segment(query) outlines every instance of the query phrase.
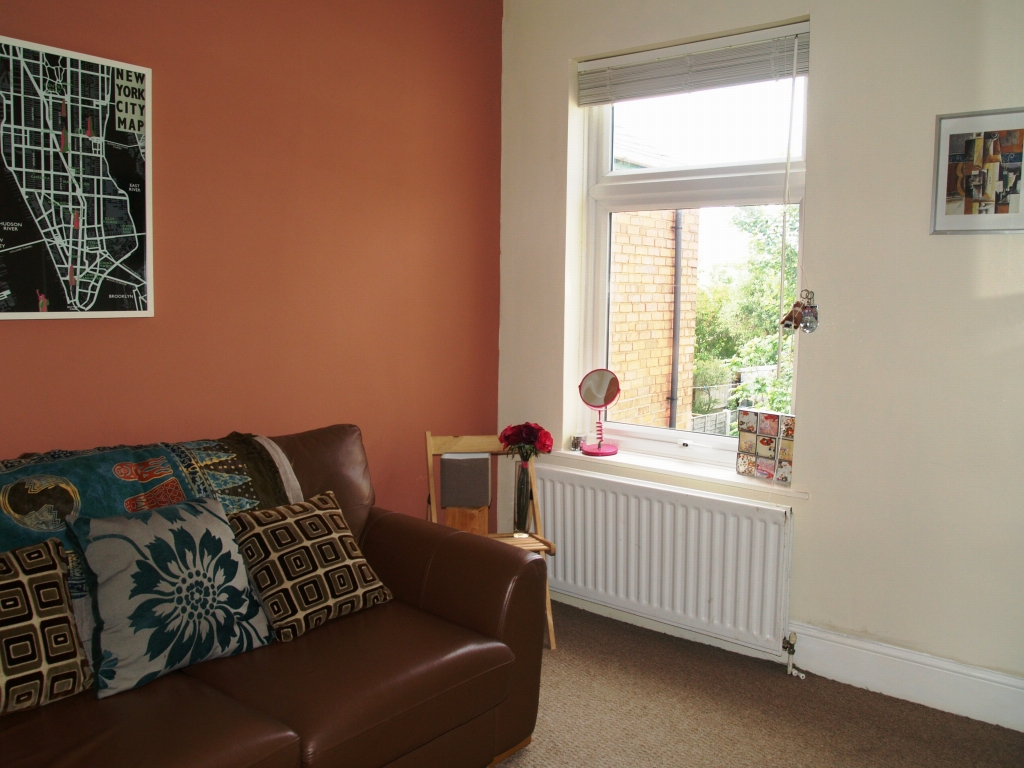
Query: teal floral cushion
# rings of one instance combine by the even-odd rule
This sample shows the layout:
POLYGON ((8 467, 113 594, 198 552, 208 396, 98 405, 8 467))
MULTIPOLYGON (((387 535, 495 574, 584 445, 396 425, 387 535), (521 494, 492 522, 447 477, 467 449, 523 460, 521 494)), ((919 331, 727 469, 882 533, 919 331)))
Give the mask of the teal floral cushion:
POLYGON ((126 515, 91 519, 75 516, 68 518, 69 530, 86 560, 95 599, 96 627, 93 635, 92 650, 99 698, 140 686, 168 672, 209 659, 237 654, 266 644, 273 638, 265 614, 251 591, 245 566, 221 504, 214 497, 126 515))

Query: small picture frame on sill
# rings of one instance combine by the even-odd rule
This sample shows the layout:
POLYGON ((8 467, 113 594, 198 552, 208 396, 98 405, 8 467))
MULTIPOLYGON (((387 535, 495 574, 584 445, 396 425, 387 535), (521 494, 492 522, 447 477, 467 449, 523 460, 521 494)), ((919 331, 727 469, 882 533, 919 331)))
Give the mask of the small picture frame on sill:
POLYGON ((1021 180, 1022 158, 1024 151, 1024 107, 1009 109, 939 115, 936 120, 931 227, 931 234, 1024 233, 1024 207, 1021 203, 1022 184, 1021 180))

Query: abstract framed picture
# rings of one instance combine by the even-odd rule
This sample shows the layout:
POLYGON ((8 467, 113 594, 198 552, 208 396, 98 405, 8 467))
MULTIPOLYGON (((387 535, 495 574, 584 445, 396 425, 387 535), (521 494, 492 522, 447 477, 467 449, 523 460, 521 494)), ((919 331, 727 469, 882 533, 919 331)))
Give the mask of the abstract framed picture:
POLYGON ((1004 233, 1024 233, 1024 208, 1021 204, 1021 172, 1024 149, 1024 107, 1011 109, 941 115, 937 116, 931 223, 931 234, 1004 233))
POLYGON ((147 317, 153 316, 152 165, 151 115, 152 73, 150 69, 0 36, 0 319, 147 317))

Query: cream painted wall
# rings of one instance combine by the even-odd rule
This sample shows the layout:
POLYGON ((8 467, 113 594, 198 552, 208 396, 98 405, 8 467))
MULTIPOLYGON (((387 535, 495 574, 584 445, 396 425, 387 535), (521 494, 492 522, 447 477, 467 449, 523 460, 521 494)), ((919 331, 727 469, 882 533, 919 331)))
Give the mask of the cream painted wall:
POLYGON ((810 492, 810 500, 796 502, 791 619, 1024 677, 1024 286, 1024 235, 928 236, 935 114, 1024 105, 1024 18, 1005 2, 820 0, 506 0, 503 41, 500 372, 499 426, 528 418, 552 429, 557 444, 576 428, 583 211, 581 111, 573 105, 574 60, 727 33, 810 15, 812 32, 803 262, 806 286, 815 290, 823 317, 819 332, 801 339, 798 364, 796 487, 810 492))

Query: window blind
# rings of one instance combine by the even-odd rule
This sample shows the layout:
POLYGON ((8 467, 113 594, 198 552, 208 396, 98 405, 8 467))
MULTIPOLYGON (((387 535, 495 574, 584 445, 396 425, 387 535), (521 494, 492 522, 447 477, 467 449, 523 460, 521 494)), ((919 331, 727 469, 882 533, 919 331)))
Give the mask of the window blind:
POLYGON ((728 44, 728 38, 666 49, 581 63, 578 68, 580 106, 607 104, 619 101, 703 90, 777 79, 792 76, 794 44, 798 45, 796 75, 805 75, 809 72, 810 27, 806 23, 768 31, 775 36, 751 41, 748 35, 736 36, 736 43, 728 44), (792 30, 789 34, 780 34, 783 29, 792 30), (719 45, 709 48, 708 43, 719 45))

